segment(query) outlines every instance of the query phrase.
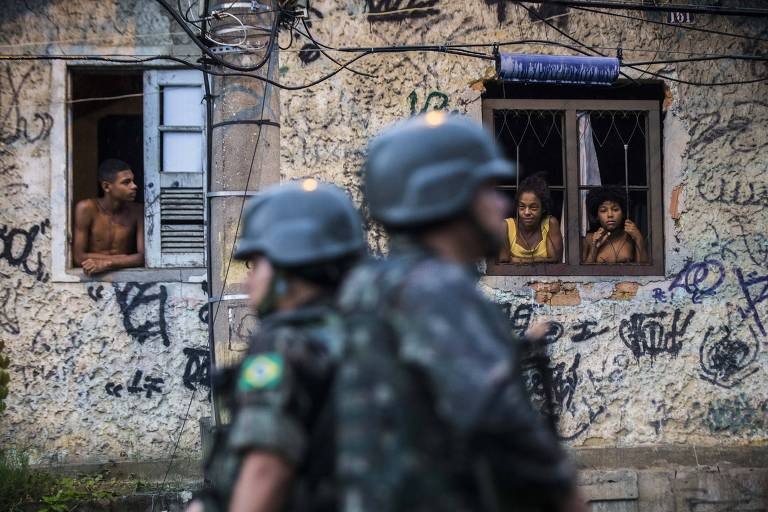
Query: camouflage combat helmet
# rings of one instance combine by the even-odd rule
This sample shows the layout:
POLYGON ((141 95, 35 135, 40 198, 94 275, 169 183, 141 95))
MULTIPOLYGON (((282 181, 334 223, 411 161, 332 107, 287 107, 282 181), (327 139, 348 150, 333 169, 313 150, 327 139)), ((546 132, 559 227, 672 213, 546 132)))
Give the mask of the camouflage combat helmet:
POLYGON ((242 235, 237 244, 234 255, 238 259, 246 259, 255 253, 262 254, 277 266, 292 267, 326 262, 353 255, 362 251, 365 245, 361 220, 351 201, 342 190, 332 185, 318 182, 312 178, 272 187, 250 201, 245 210, 242 235))
POLYGON ((388 227, 405 228, 427 224, 454 216, 467 209, 480 185, 490 179, 509 180, 515 177, 515 166, 505 159, 490 135, 478 124, 462 116, 433 111, 397 124, 386 130, 371 142, 364 174, 364 185, 371 216, 388 227))

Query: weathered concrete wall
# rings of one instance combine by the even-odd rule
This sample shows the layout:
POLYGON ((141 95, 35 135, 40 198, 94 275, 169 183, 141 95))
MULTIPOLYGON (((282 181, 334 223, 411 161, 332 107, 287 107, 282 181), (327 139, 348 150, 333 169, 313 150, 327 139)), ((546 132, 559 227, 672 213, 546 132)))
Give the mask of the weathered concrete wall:
MULTIPOLYGON (((200 382, 207 357, 207 335, 204 311, 203 272, 185 282, 57 282, 52 272, 52 186, 52 160, 65 161, 66 129, 52 113, 63 105, 51 103, 52 90, 63 85, 52 79, 54 63, 42 62, 3 62, 0 66, 0 322, 0 332, 11 358, 12 378, 7 412, 0 416, 0 443, 31 447, 34 462, 54 463, 160 459, 169 457, 188 406, 191 413, 176 456, 193 456, 200 444, 196 418, 210 414, 207 387, 200 382)), ((8 2, 0 19, 0 53, 119 53, 134 50, 138 53, 165 53, 173 49, 175 26, 154 2, 39 2, 8 2), (40 45, 38 41, 65 41, 40 45)))
MULTIPOLYGON (((766 84, 704 88, 670 84, 664 119, 663 146, 666 275, 662 278, 534 278, 486 277, 482 282, 487 293, 504 304, 519 327, 535 314, 558 320, 557 339, 550 344, 564 436, 577 447, 634 447, 652 445, 765 445, 768 438, 768 384, 765 338, 759 327, 765 312, 768 185, 768 108, 766 84), (661 339, 654 355, 642 347, 642 339, 661 339), (582 332, 586 321, 594 334, 582 332)), ((206 343, 205 325, 198 315, 205 299, 200 282, 116 283, 56 283, 51 278, 51 161, 62 161, 50 148, 62 147, 63 126, 52 125, 50 91, 57 86, 49 62, 0 64, 0 221, 3 249, 0 255, 0 333, 10 348, 14 372, 8 411, 0 419, 3 439, 32 445, 41 460, 79 462, 110 459, 154 459, 168 456, 191 398, 193 407, 178 450, 191 455, 197 448, 196 418, 208 414, 207 389, 196 382, 206 343), (162 378, 161 391, 149 391, 147 378, 162 378), (137 371, 142 372, 136 389, 130 389, 137 371)), ((289 179, 311 176, 339 183, 360 199, 358 174, 368 138, 393 121, 424 110, 442 108, 480 117, 481 97, 470 85, 489 74, 489 62, 435 53, 369 55, 352 66, 377 78, 368 78, 344 71, 312 89, 281 93, 282 178, 289 179)), ((564 39, 518 7, 493 0, 396 2, 326 0, 313 2, 313 31, 325 44, 346 46, 497 41, 520 39, 564 39), (418 7, 395 16, 369 16, 386 4, 393 8, 418 7)), ((164 53, 185 40, 167 16, 150 0, 95 5, 91 2, 28 2, 29 8, 14 6, 0 18, 0 45, 65 39, 74 42, 15 48, 1 47, 0 51, 102 52, 131 49, 144 53, 164 53)), ((754 42, 677 30, 579 12, 556 18, 559 27, 585 42, 606 48, 624 45, 626 58, 641 60, 670 55, 659 51, 671 48, 681 52, 756 53, 754 42)), ((725 81, 766 75, 765 65, 720 62, 649 68, 688 80, 725 81)), ((288 50, 281 53, 280 80, 290 84, 305 83, 336 68, 323 58, 288 50)), ((741 20, 738 27, 723 19, 700 16, 697 25, 768 37, 768 29, 757 21, 741 20)), ((370 225, 374 248, 383 251, 386 243, 379 229, 370 225)), ((514 51, 566 53, 551 47, 525 45, 514 51)))
MULTIPOLYGON (((504 304, 519 328, 539 314, 556 320, 557 327, 548 349, 554 360, 555 395, 562 408, 561 430, 572 446, 715 445, 765 444, 768 439, 768 355, 760 325, 766 312, 764 289, 768 281, 768 173, 768 84, 696 87, 668 82, 663 131, 664 204, 666 273, 660 278, 485 277, 482 285, 489 295, 504 304)), ((470 85, 487 75, 489 62, 437 53, 371 55, 352 65, 357 70, 377 75, 374 80, 345 71, 313 89, 283 94, 282 172, 285 179, 312 176, 332 180, 359 193, 359 172, 367 138, 388 124, 416 112, 438 108, 463 112, 479 119, 481 98, 470 85)), ((331 46, 379 46, 395 44, 473 43, 530 39, 569 41, 518 6, 495 1, 349 2, 316 1, 312 29, 316 38, 331 46), (396 15, 378 16, 386 3, 388 9, 419 7, 396 15)), ((626 61, 684 57, 691 53, 755 54, 759 43, 574 11, 552 19, 559 28, 611 55, 620 44, 626 61)), ((687 81, 720 82, 766 76, 766 65, 719 61, 649 67, 687 81)), ((293 84, 305 82, 335 69, 323 56, 282 52, 282 79, 293 84)), ((764 22, 697 16, 696 26, 766 37, 768 29, 764 22)), ((506 51, 563 54, 568 50, 532 45, 507 47, 506 51)), ((385 245, 378 230, 372 236, 376 248, 385 245)))

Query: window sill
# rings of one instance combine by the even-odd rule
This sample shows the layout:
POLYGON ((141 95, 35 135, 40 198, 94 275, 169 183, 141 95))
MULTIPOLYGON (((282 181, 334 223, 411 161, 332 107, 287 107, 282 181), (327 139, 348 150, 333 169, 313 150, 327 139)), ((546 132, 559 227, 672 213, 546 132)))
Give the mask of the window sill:
POLYGON ((124 269, 108 272, 94 276, 86 276, 80 268, 68 269, 63 276, 52 276, 51 282, 134 282, 138 283, 161 282, 183 282, 198 283, 206 280, 206 267, 187 267, 183 268, 151 269, 143 268, 124 269))
POLYGON ((558 277, 562 276, 585 277, 602 277, 606 278, 627 277, 643 277, 656 278, 664 276, 663 264, 634 264, 606 265, 588 264, 572 265, 560 263, 513 264, 488 262, 484 275, 491 276, 531 276, 558 277))

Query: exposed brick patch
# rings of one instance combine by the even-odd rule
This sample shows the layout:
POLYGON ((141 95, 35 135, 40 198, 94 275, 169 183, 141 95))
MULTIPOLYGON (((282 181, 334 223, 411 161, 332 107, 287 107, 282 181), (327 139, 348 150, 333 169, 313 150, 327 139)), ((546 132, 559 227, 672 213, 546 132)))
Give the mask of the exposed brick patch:
POLYGON ((532 283, 531 286, 535 292, 535 301, 542 304, 548 304, 552 306, 572 306, 579 305, 581 301, 580 295, 575 283, 564 283, 557 282, 553 283, 532 283))
POLYGON ((683 185, 679 185, 674 187, 671 194, 670 205, 670 215, 672 219, 677 220, 680 218, 679 204, 680 200, 680 195, 683 189, 683 185))
POLYGON ((620 282, 615 285, 613 293, 610 297, 611 300, 630 300, 635 297, 640 286, 640 284, 635 282, 620 282))

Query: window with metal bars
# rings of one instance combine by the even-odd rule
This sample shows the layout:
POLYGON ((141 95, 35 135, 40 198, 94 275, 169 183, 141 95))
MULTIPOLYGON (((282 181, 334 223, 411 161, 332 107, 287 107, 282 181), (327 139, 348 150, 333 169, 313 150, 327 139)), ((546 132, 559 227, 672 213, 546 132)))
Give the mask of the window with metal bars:
MULTIPOLYGON (((483 122, 494 135, 509 159, 517 164, 516 182, 499 186, 514 205, 506 222, 515 225, 505 233, 510 257, 487 262, 487 273, 493 275, 663 275, 663 251, 660 99, 645 91, 639 99, 621 99, 622 92, 611 88, 605 99, 589 99, 590 94, 576 88, 549 86, 533 94, 527 89, 523 98, 513 99, 516 87, 491 89, 483 99, 483 122), (536 251, 521 233, 516 196, 521 183, 533 175, 545 179, 551 198, 548 214, 558 220, 564 250, 560 261, 547 261, 543 247, 536 251), (621 203, 621 219, 605 214, 611 202, 621 203), (565 92, 564 99, 542 98, 547 93, 565 92), (568 88, 579 92, 568 97, 568 88)), ((589 88, 592 98, 599 97, 599 89, 589 88)))

